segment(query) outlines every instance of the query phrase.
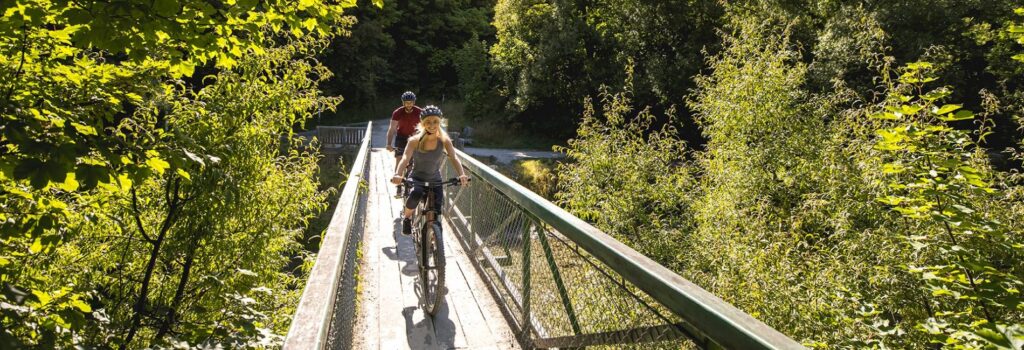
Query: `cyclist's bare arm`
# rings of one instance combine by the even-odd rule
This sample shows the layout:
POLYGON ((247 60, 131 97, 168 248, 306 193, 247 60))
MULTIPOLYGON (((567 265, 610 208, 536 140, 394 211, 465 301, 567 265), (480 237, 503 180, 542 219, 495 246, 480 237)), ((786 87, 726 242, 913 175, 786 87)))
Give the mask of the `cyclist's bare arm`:
POLYGON ((396 168, 396 172, 392 179, 392 183, 396 184, 400 184, 402 180, 403 174, 405 174, 405 170, 409 163, 417 146, 419 141, 418 136, 410 138, 406 147, 405 148, 403 156, 401 160, 396 168))
POLYGON ((395 134, 398 128, 399 122, 395 120, 391 120, 389 128, 387 133, 386 144, 386 148, 389 152, 394 151, 394 147, 392 144, 395 134))
POLYGON ((443 143, 449 159, 452 163, 454 168, 459 176, 460 184, 464 186, 468 184, 469 178, 465 174, 464 169, 460 161, 456 155, 454 146, 450 138, 445 138, 443 143))

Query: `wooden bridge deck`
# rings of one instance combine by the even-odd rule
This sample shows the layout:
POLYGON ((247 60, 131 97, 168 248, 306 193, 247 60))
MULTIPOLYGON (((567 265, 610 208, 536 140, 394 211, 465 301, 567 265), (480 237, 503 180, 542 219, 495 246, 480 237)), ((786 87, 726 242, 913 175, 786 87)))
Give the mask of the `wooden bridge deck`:
POLYGON ((402 206, 400 199, 394 198, 396 188, 388 181, 394 172, 394 155, 383 148, 387 122, 375 123, 369 162, 367 212, 362 245, 362 256, 359 274, 361 292, 357 322, 354 328, 354 349, 508 349, 519 348, 513 334, 489 292, 450 229, 445 226, 445 248, 447 264, 446 283, 448 292, 444 306, 432 320, 418 306, 418 298, 413 289, 418 277, 412 238, 401 235, 398 214, 402 206))

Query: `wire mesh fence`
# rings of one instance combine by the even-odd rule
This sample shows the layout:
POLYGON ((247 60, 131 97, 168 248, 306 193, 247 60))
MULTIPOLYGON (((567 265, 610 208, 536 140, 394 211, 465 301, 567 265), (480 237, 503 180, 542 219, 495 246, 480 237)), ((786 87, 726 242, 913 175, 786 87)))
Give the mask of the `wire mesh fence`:
POLYGON ((348 235, 347 241, 352 243, 346 246, 343 255, 343 266, 337 289, 338 290, 326 343, 323 349, 341 350, 352 349, 353 340, 355 335, 353 329, 358 313, 358 291, 356 287, 359 264, 358 260, 360 245, 364 232, 364 224, 366 216, 367 198, 367 191, 361 191, 357 200, 353 218, 347 229, 348 235))
POLYGON ((680 317, 669 311, 654 299, 624 279, 551 226, 539 219, 486 181, 478 172, 469 171, 474 185, 465 188, 452 190, 448 195, 447 216, 474 263, 504 308, 525 347, 560 348, 588 347, 676 348, 703 347, 707 345, 680 317))

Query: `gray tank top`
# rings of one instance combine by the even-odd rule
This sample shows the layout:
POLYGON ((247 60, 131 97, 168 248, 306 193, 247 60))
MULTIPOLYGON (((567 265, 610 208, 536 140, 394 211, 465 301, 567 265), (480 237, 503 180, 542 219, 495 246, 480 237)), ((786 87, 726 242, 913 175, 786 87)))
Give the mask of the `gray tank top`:
POLYGON ((413 169, 411 175, 414 180, 433 182, 442 181, 442 177, 440 169, 445 158, 445 154, 443 150, 444 146, 443 141, 438 139, 436 148, 432 150, 421 150, 422 146, 419 143, 413 153, 413 169))

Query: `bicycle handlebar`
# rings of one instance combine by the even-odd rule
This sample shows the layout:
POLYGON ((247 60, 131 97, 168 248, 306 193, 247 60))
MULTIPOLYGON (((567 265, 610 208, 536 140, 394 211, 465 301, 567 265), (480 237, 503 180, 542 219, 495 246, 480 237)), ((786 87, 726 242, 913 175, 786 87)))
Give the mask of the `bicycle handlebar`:
POLYGON ((410 185, 419 186, 430 187, 449 186, 457 186, 461 185, 460 179, 454 177, 447 180, 439 182, 429 182, 419 181, 409 178, 403 179, 403 182, 410 185))

